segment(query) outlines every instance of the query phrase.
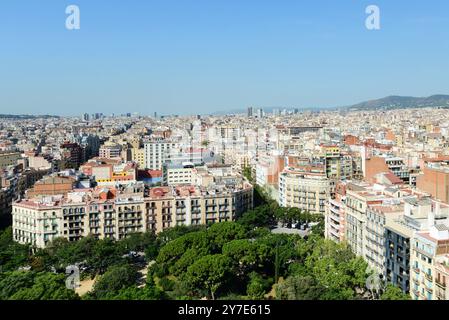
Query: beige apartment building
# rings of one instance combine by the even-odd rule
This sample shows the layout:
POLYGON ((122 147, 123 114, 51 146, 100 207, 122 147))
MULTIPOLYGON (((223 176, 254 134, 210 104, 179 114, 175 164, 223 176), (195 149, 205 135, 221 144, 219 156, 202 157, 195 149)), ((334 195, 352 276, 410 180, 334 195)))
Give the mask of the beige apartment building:
POLYGON ((20 243, 27 243, 40 248, 44 247, 57 237, 63 237, 71 241, 76 241, 85 236, 92 235, 97 238, 121 239, 132 233, 150 231, 158 233, 168 228, 180 225, 191 225, 208 224, 234 220, 237 215, 251 209, 253 205, 253 189, 250 184, 244 183, 233 188, 209 188, 190 186, 166 187, 151 188, 147 197, 142 184, 129 186, 122 190, 104 187, 95 189, 81 190, 76 190, 65 195, 42 197, 18 201, 13 204, 13 234, 14 240, 20 243))
POLYGON ((380 191, 374 190, 370 185, 359 185, 351 184, 351 187, 346 192, 345 210, 346 218, 345 220, 346 224, 345 232, 346 230, 346 239, 348 244, 356 255, 364 257, 365 255, 366 221, 367 223, 367 209, 369 205, 380 205, 385 197, 380 191))
POLYGON ((436 300, 449 300, 449 254, 441 256, 436 259, 435 274, 436 272, 435 279, 435 292, 436 300))
POLYGON ((330 196, 334 186, 332 181, 327 178, 325 174, 321 173, 316 173, 309 171, 305 171, 301 169, 287 168, 279 175, 279 204, 283 207, 295 207, 311 213, 320 214, 325 214, 325 205, 327 200, 330 196))
POLYGON ((138 168, 141 169, 145 169, 145 152, 144 148, 133 147, 131 150, 131 159, 138 164, 138 168))
POLYGON ((0 169, 3 169, 9 166, 16 165, 18 160, 21 158, 21 154, 18 152, 0 152, 0 169))
MULTIPOLYGON (((434 224, 429 231, 416 233, 411 241, 410 267, 411 271, 410 294, 413 300, 436 300, 441 299, 442 290, 437 290, 437 281, 436 272, 437 261, 440 257, 449 253, 449 227, 445 224, 435 224, 433 220, 430 224, 434 224)), ((443 284, 442 280, 440 277, 438 284, 443 284)), ((434 219, 432 216, 430 219, 434 219)))

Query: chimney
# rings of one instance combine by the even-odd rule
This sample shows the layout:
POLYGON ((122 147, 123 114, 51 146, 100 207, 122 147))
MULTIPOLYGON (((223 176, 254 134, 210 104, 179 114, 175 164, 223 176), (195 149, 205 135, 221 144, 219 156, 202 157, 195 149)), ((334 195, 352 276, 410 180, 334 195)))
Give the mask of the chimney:
POLYGON ((435 202, 435 207, 434 211, 435 217, 438 217, 440 213, 440 202, 435 202))
MULTIPOLYGON (((430 210, 428 214, 428 229, 429 229, 435 226, 435 211, 431 210, 430 210)), ((436 211, 436 208, 435 209, 436 211)))

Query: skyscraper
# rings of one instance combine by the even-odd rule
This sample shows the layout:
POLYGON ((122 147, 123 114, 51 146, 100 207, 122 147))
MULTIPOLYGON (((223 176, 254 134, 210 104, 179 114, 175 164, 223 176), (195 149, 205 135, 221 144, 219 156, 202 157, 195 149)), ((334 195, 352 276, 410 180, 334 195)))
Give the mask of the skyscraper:
POLYGON ((252 117, 253 115, 253 107, 248 107, 247 111, 247 115, 248 117, 252 117))

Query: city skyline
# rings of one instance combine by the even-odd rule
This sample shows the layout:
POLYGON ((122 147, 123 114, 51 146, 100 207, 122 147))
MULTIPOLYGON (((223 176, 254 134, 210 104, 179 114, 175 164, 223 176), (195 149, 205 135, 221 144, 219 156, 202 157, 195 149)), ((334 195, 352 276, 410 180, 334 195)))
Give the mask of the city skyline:
POLYGON ((122 114, 127 112, 151 115, 156 111, 160 114, 206 114, 229 110, 244 110, 248 107, 319 108, 351 105, 359 102, 391 95, 411 96, 426 96, 449 93, 444 71, 448 69, 449 45, 440 39, 447 39, 449 19, 444 14, 449 8, 448 2, 432 0, 432 4, 378 1, 374 3, 380 8, 381 30, 369 30, 365 27, 366 9, 373 2, 361 1, 357 3, 324 1, 309 3, 285 2, 281 5, 270 2, 215 2, 198 1, 189 4, 152 2, 148 3, 108 4, 103 1, 92 3, 82 0, 71 3, 50 2, 39 4, 28 1, 4 4, 0 13, 0 35, 5 47, 0 56, 6 62, 0 68, 2 74, 0 102, 1 114, 55 114, 65 116, 78 116, 84 113, 122 114), (81 30, 67 30, 64 25, 67 17, 65 10, 70 3, 79 6, 81 14, 81 30))

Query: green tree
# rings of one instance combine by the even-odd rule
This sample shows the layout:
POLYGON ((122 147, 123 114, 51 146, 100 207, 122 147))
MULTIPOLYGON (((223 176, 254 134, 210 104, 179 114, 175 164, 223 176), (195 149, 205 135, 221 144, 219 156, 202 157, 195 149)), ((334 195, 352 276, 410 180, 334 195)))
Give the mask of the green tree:
POLYGON ((156 260, 158 264, 166 264, 170 268, 185 254, 188 249, 193 249, 200 250, 197 252, 209 252, 209 248, 210 246, 207 231, 198 231, 186 234, 169 242, 164 246, 160 250, 156 260))
POLYGON ((65 281, 66 278, 64 274, 57 274, 46 272, 41 272, 37 273, 29 271, 16 271, 4 274, 0 282, 0 296, 2 300, 70 300, 79 299, 79 296, 72 290, 66 288, 65 281))
POLYGON ((115 295, 121 290, 135 285, 139 277, 139 274, 135 268, 129 265, 119 265, 110 267, 95 283, 93 290, 93 296, 99 299, 107 299, 111 295, 115 295))
POLYGON ((13 241, 12 228, 8 226, 8 228, 0 232, 0 265, 3 272, 16 270, 18 268, 27 264, 28 260, 29 252, 29 246, 19 244, 13 241))
POLYGON ((276 298, 282 300, 320 300, 325 292, 325 288, 318 283, 313 277, 309 275, 310 276, 298 276, 288 277, 284 282, 277 285, 276 288, 276 298))
POLYGON ((134 233, 130 234, 125 238, 119 241, 118 242, 119 250, 121 254, 125 254, 131 251, 140 252, 144 251, 149 246, 153 246, 156 242, 156 236, 151 232, 146 232, 144 233, 134 233))
POLYGON ((260 300, 264 299, 264 297, 266 293, 271 286, 272 282, 268 280, 265 280, 262 276, 255 272, 253 272, 249 275, 250 280, 247 286, 247 296, 251 299, 260 300))
POLYGON ((252 230, 259 227, 268 227, 272 226, 275 222, 275 220, 272 209, 268 204, 263 206, 257 207, 245 213, 238 218, 237 222, 243 226, 244 226, 247 231, 252 230))
POLYGON ((399 288, 391 284, 388 284, 385 291, 384 292, 379 299, 384 300, 409 300, 411 299, 410 295, 409 295, 405 293, 399 288))
POLYGON ((238 239, 242 239, 246 236, 246 232, 244 227, 234 222, 222 222, 211 225, 207 231, 208 237, 214 246, 214 248, 217 252, 221 251, 221 247, 230 241, 238 239))
POLYGON ((320 285, 328 289, 329 292, 333 292, 333 296, 340 298, 348 299, 354 297, 357 288, 362 288, 366 281, 367 273, 366 275, 367 266, 366 262, 361 258, 356 256, 351 252, 350 248, 343 244, 338 244, 328 240, 323 240, 316 243, 312 253, 305 259, 305 265, 320 285), (341 296, 335 294, 340 292, 341 296))
POLYGON ((205 256, 209 254, 209 252, 208 248, 190 248, 185 251, 182 255, 169 269, 171 274, 177 276, 181 275, 186 272, 187 268, 200 258, 205 256))
POLYGON ((232 262, 230 258, 220 254, 210 255, 201 258, 195 262, 195 263, 188 267, 187 271, 184 276, 184 280, 191 291, 197 292, 203 290, 207 291, 214 300, 218 290, 226 287, 232 278, 233 271, 232 268, 232 262))
POLYGON ((100 240, 97 240, 92 248, 92 252, 86 259, 88 265, 92 268, 95 274, 103 274, 110 266, 117 265, 123 262, 121 255, 116 245, 113 240, 109 239, 104 239, 100 240))
POLYGON ((245 274, 251 270, 262 268, 264 264, 269 257, 271 252, 270 248, 266 245, 262 243, 258 243, 247 239, 243 239, 239 240, 234 240, 229 242, 224 245, 222 251, 224 255, 232 259, 238 272, 240 275, 245 274))
POLYGON ((187 226, 182 225, 180 226, 176 226, 172 228, 167 229, 161 232, 157 235, 157 240, 159 244, 160 248, 161 247, 170 242, 189 233, 205 230, 206 226, 195 226, 197 225, 187 226))

